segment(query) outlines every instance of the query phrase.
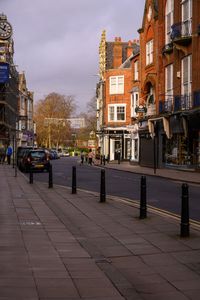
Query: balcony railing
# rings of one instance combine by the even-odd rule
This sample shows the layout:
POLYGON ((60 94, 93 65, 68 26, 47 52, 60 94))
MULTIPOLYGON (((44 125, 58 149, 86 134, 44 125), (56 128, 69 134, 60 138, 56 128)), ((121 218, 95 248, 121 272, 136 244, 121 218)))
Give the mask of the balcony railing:
POLYGON ((171 36, 172 41, 179 41, 191 39, 192 35, 192 21, 190 20, 188 20, 184 22, 180 22, 172 25, 171 28, 171 33, 170 38, 171 36))
POLYGON ((176 111, 180 111, 192 109, 193 105, 192 104, 192 95, 190 94, 188 95, 179 95, 174 97, 174 109, 175 113, 176 111))
POLYGON ((174 98, 170 97, 166 99, 165 99, 164 103, 163 101, 159 101, 159 113, 168 113, 173 111, 173 99, 174 98))
POLYGON ((172 97, 166 98, 164 102, 163 101, 159 101, 159 114, 170 113, 181 111, 189 110, 198 107, 200 107, 200 90, 194 92, 194 97, 192 100, 192 94, 186 95, 179 95, 172 97))

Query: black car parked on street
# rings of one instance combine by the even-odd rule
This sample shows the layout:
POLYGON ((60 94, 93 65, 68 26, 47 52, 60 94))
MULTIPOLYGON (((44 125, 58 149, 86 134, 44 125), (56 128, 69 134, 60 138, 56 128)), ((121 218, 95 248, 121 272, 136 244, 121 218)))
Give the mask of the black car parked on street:
POLYGON ((20 169, 22 171, 29 172, 30 170, 30 169, 34 171, 45 171, 43 170, 49 171, 50 161, 49 159, 49 155, 47 151, 43 149, 30 149, 29 151, 25 152, 22 158, 20 169))

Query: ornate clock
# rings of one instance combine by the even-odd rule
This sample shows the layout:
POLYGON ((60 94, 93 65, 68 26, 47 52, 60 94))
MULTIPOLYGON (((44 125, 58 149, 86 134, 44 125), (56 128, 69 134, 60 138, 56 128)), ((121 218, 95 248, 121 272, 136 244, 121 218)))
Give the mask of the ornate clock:
POLYGON ((0 21, 0 39, 9 39, 11 37, 12 33, 12 27, 10 23, 6 21, 0 21))

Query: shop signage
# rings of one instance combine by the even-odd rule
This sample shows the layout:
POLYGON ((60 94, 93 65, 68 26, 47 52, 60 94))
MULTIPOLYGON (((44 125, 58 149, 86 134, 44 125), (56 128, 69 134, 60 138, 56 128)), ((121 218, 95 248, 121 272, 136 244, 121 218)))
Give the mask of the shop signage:
POLYGON ((144 106, 140 105, 136 107, 135 110, 136 113, 146 113, 147 111, 147 110, 146 106, 144 106))
POLYGON ((8 82, 9 78, 9 64, 5 63, 0 63, 0 83, 4 83, 8 82))

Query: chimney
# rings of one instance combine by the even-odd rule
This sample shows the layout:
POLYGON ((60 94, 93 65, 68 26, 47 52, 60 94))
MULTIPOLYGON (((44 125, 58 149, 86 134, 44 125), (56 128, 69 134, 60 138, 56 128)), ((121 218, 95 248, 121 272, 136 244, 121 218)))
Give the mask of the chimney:
POLYGON ((122 63, 122 46, 121 37, 115 37, 115 40, 113 50, 113 68, 118 68, 122 63))
POLYGON ((132 41, 129 40, 128 42, 127 51, 127 58, 130 57, 133 52, 133 46, 132 41))

